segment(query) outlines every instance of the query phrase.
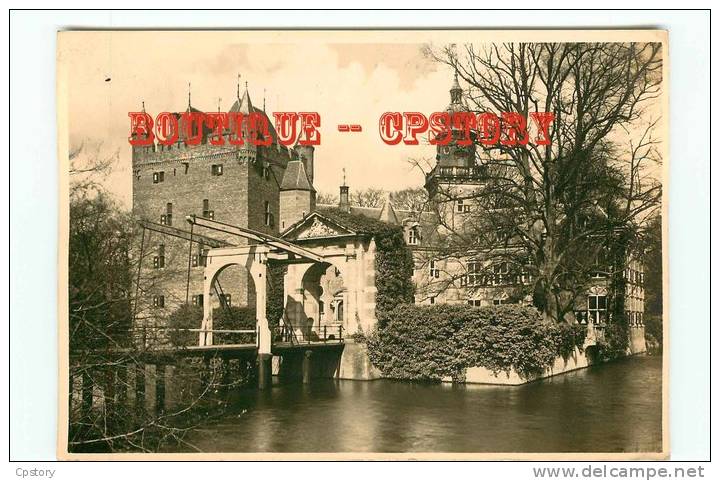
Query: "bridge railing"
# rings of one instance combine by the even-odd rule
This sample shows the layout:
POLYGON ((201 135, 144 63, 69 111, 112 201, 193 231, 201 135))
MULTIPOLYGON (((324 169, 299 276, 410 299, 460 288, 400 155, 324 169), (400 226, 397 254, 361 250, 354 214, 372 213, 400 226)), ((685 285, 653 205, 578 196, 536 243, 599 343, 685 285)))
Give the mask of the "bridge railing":
POLYGON ((191 328, 177 328, 161 326, 135 326, 136 339, 144 348, 159 347, 170 345, 177 347, 197 347, 200 334, 213 334, 213 345, 256 344, 257 337, 257 333, 256 329, 213 329, 191 328))
POLYGON ((328 343, 334 342, 339 343, 343 342, 344 329, 342 325, 320 325, 308 326, 301 328, 294 328, 291 324, 286 324, 275 329, 273 341, 277 342, 281 342, 293 344, 328 343))

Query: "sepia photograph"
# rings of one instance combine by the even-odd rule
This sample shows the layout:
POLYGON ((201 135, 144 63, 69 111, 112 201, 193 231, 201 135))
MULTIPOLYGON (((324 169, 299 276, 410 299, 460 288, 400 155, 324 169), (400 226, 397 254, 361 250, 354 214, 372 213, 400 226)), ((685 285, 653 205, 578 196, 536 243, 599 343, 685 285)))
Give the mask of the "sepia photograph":
POLYGON ((658 460, 669 457, 667 272, 668 38, 665 30, 257 30, 66 30, 57 35, 58 160, 60 165, 58 457, 62 459, 333 459, 551 459, 658 460))

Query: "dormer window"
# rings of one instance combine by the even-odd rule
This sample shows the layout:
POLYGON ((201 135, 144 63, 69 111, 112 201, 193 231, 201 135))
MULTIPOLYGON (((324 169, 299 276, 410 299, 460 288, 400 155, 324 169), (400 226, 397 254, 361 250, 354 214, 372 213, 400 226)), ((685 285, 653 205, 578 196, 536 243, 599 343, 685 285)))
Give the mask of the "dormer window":
POLYGON ((410 245, 419 245, 421 240, 420 231, 418 226, 414 226, 409 228, 408 233, 408 238, 407 243, 410 245))

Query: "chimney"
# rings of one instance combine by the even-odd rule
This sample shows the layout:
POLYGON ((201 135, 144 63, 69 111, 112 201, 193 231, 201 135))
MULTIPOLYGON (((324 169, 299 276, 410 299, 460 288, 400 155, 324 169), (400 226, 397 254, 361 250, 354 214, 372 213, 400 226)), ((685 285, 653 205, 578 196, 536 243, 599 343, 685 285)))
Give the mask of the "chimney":
POLYGON ((349 186, 343 184, 340 188, 339 207, 340 209, 349 211, 350 206, 349 201, 349 186))

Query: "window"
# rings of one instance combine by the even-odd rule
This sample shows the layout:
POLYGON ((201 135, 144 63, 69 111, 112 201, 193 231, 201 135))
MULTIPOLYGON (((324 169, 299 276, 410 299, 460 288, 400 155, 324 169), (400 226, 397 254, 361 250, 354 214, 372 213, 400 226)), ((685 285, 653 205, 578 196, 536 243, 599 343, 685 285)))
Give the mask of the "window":
POLYGON ((203 203, 203 217, 209 219, 213 220, 214 218, 214 210, 210 210, 209 204, 209 200, 204 198, 203 203))
POLYGON ((262 177, 267 180, 270 176, 270 170, 268 161, 263 163, 262 172, 262 177))
POLYGON ((607 307, 607 297, 604 295, 589 295, 588 298, 588 318, 593 324, 602 323, 606 320, 607 307))
POLYGON ((408 244, 411 245, 418 245, 420 240, 420 235, 419 228, 416 226, 409 228, 408 235, 408 244))
POLYGON ((456 200, 456 212, 461 213, 465 213, 470 212, 470 205, 463 200, 464 199, 458 199, 460 200, 456 200))
POLYGON ((482 285, 483 283, 482 267, 481 262, 477 261, 469 261, 467 267, 467 285, 471 287, 476 287, 482 285))
POLYGON ((153 262, 153 267, 156 269, 164 268, 165 266, 165 245, 161 243, 158 247, 158 255, 154 257, 153 262))
POLYGON ((211 166, 211 172, 213 176, 219 176, 223 175, 223 164, 215 164, 211 166))
POLYGON ((318 304, 318 316, 319 320, 323 320, 323 319, 325 312, 324 305, 324 301, 319 301, 318 304))
POLYGON ((527 270, 523 268, 520 275, 520 283, 524 285, 530 284, 532 281, 532 274, 530 274, 527 270))
POLYGON ((429 261, 429 274, 431 278, 439 278, 440 273, 440 269, 438 268, 435 260, 434 259, 429 261))
POLYGON ((273 219, 274 221, 273 215, 270 209, 270 205, 269 201, 265 201, 264 206, 264 225, 272 227, 273 225, 273 219))
POLYGON ((430 304, 433 305, 435 304, 435 296, 431 296, 429 299, 430 304))
POLYGON ((471 299, 467 301, 469 305, 475 307, 481 307, 482 305, 482 301, 479 299, 471 299))
POLYGON ((501 262, 493 265, 493 272, 492 285, 501 285, 507 283, 509 270, 508 262, 501 262))
POLYGON ((158 308, 165 308, 164 295, 157 295, 153 297, 153 307, 158 308))
POLYGON ((503 303, 503 299, 497 298, 495 299, 493 299, 493 305, 502 305, 503 303))
POLYGON ((160 223, 164 225, 172 226, 172 203, 167 203, 166 208, 166 213, 160 216, 160 223))
POLYGON ((207 264, 207 259, 208 249, 203 248, 203 244, 199 244, 198 251, 197 249, 197 254, 192 255, 191 262, 192 267, 205 267, 207 264))
POLYGON ((192 301, 191 301, 193 306, 203 306, 204 304, 204 298, 203 294, 192 295, 192 301))
POLYGON ((164 171, 160 171, 158 172, 154 172, 153 175, 153 183, 155 184, 159 183, 164 182, 164 171))

